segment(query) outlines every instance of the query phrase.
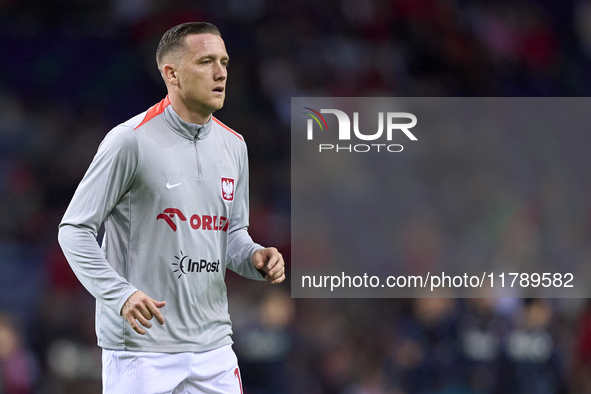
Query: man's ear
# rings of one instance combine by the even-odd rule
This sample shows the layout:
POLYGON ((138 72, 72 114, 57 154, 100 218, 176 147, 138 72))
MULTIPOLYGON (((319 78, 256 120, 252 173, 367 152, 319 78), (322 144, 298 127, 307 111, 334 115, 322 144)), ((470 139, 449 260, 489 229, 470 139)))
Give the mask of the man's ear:
POLYGON ((178 80, 178 72, 176 66, 173 64, 168 63, 163 65, 161 70, 163 77, 167 83, 168 83, 174 86, 178 86, 179 81, 178 80))

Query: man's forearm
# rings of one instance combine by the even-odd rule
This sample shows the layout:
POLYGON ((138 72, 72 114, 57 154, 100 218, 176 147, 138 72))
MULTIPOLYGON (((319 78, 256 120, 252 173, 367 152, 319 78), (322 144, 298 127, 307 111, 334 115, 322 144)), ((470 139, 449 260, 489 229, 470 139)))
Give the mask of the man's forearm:
POLYGON ((228 236, 228 267, 242 276, 252 279, 263 280, 264 276, 252 265, 251 260, 252 254, 257 250, 264 247, 254 242, 248 233, 245 227, 231 232, 228 236))
POLYGON ((59 231, 58 240, 63 251, 76 276, 87 290, 98 300, 120 314, 124 303, 137 289, 120 276, 108 263, 96 240, 95 235, 91 229, 65 224, 61 224, 59 231))

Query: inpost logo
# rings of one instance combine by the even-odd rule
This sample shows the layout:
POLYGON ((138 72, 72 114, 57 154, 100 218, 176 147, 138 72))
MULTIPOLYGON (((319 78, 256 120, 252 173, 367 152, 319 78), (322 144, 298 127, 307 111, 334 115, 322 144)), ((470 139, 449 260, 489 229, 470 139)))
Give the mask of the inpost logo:
MULTIPOLYGON (((410 113, 402 112, 378 112, 378 131, 372 134, 365 134, 360 131, 359 126, 359 112, 353 112, 353 133, 355 138, 362 141, 375 141, 382 138, 384 131, 384 123, 386 123, 386 131, 385 140, 390 143, 395 132, 401 132, 412 141, 417 141, 417 137, 409 130, 417 124, 417 120, 416 116, 410 113)), ((320 109, 320 112, 308 107, 302 107, 310 112, 302 112, 311 117, 307 121, 307 140, 314 140, 314 124, 316 123, 322 132, 329 131, 327 123, 322 114, 332 114, 336 116, 338 123, 338 141, 352 141, 351 128, 351 122, 349 116, 343 111, 336 109, 320 109)), ((362 153, 371 151, 396 153, 402 151, 404 147, 400 144, 377 143, 343 144, 344 143, 332 144, 321 143, 319 146, 319 152, 333 151, 336 152, 355 152, 362 153)))
POLYGON ((214 273, 220 272, 220 260, 214 261, 208 261, 204 259, 193 260, 186 255, 185 256, 181 249, 179 256, 173 256, 179 262, 172 262, 173 273, 176 274, 178 273, 177 279, 180 279, 183 275, 187 275, 191 273, 214 273))

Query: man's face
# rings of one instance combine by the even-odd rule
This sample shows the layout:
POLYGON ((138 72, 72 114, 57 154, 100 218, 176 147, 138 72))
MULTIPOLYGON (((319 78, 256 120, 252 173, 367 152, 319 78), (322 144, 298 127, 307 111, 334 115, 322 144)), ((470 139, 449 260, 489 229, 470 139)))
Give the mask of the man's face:
POLYGON ((209 117, 214 111, 223 107, 225 96, 225 88, 227 77, 227 69, 229 58, 222 38, 216 35, 208 34, 195 34, 185 37, 185 49, 181 56, 178 69, 179 89, 184 102, 188 109, 204 117, 209 117))

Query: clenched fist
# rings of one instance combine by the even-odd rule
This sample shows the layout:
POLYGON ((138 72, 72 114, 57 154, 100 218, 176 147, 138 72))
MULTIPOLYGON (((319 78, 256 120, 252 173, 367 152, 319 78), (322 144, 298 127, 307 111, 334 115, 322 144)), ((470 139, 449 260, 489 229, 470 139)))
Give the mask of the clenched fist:
POLYGON ((281 283, 285 278, 285 270, 284 261, 282 256, 275 247, 270 247, 268 248, 260 249, 254 252, 251 258, 251 262, 257 269, 262 271, 266 274, 265 279, 273 284, 281 283))

